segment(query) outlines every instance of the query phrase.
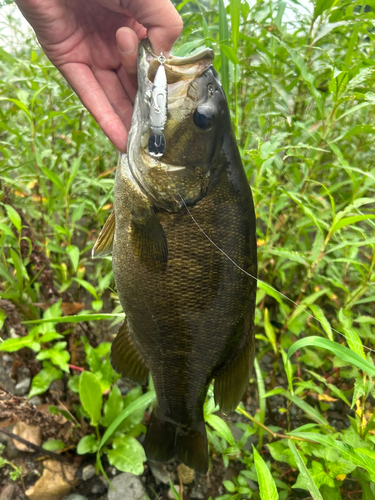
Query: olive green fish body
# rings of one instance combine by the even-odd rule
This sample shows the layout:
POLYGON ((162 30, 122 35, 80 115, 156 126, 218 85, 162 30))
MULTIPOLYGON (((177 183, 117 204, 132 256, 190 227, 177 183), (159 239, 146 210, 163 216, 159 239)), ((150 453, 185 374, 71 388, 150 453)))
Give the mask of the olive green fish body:
MULTIPOLYGON (((208 464, 207 441, 203 418, 203 406, 209 384, 215 378, 215 399, 224 412, 232 411, 240 400, 248 382, 254 355, 254 318, 256 281, 246 273, 255 277, 257 272, 255 226, 255 218, 252 197, 232 130, 225 98, 213 68, 208 65, 187 85, 186 96, 180 102, 185 111, 182 115, 176 103, 170 112, 165 129, 166 151, 161 160, 148 169, 142 163, 146 153, 141 140, 149 131, 143 124, 144 118, 132 124, 133 134, 129 139, 128 156, 121 154, 116 174, 114 207, 115 223, 113 243, 113 269, 118 294, 126 316, 125 323, 113 344, 111 358, 113 367, 125 376, 140 383, 146 383, 148 372, 152 375, 157 398, 145 442, 146 453, 151 460, 166 461, 174 457, 200 472, 206 472, 208 464), (200 118, 192 117, 197 108, 206 113, 209 104, 215 113, 214 126, 202 130, 200 118), (138 150, 134 146, 138 132, 138 150)), ((146 115, 140 91, 134 111, 146 115)))

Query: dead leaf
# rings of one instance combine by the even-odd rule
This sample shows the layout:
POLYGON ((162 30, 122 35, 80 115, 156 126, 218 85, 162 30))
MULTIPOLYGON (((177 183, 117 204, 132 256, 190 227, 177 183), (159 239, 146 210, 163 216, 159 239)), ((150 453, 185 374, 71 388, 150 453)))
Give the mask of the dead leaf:
MULTIPOLYGON (((40 427, 29 425, 23 422, 19 421, 14 427, 13 432, 16 435, 35 445, 40 446, 42 442, 40 427)), ((14 439, 13 438, 13 442, 16 448, 21 451, 34 452, 35 450, 20 442, 14 439)))
POLYGON ((183 464, 181 464, 177 467, 178 473, 178 475, 181 482, 186 485, 189 484, 194 481, 195 475, 195 474, 194 470, 183 464))
POLYGON ((102 178, 107 176, 116 170, 117 166, 115 166, 107 170, 99 175, 99 178, 102 178))
POLYGON ((53 460, 47 460, 43 463, 44 467, 42 476, 38 479, 36 483, 25 492, 30 500, 59 500, 69 493, 78 480, 75 479, 75 474, 78 467, 72 464, 66 464, 53 460))
POLYGON ((337 399, 332 397, 326 394, 318 394, 318 399, 319 401, 334 402, 339 400, 337 399))
POLYGON ((72 302, 73 303, 66 302, 62 302, 61 307, 64 314, 65 315, 73 315, 85 308, 85 304, 84 303, 72 302))

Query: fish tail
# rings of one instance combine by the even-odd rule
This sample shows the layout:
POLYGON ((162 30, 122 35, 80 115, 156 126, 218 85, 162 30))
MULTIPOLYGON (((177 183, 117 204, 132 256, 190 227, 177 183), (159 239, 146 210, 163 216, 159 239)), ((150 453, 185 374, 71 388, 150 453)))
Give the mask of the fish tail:
POLYGON ((144 445, 145 451, 148 459, 152 461, 163 462, 167 462, 173 458, 174 458, 174 450, 176 438, 176 425, 171 421, 166 419, 160 411, 156 404, 151 414, 144 445))
POLYGON ((199 473, 206 474, 208 469, 208 448, 206 431, 203 419, 193 428, 188 428, 177 425, 162 414, 159 409, 155 407, 151 416, 144 445, 147 457, 150 461, 167 462, 175 457, 189 467, 194 469, 199 473))
POLYGON ((175 450, 175 455, 178 460, 201 474, 206 474, 208 469, 208 449, 207 436, 204 421, 203 420, 197 424, 195 428, 185 429, 181 427, 177 427, 175 450))

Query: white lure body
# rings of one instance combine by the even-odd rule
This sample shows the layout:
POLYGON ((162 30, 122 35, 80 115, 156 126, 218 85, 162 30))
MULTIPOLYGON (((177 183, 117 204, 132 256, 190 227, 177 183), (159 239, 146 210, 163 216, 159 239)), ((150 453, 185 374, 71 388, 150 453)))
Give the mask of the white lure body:
POLYGON ((150 107, 150 124, 151 132, 148 143, 149 151, 152 156, 159 157, 163 155, 165 148, 165 138, 163 132, 167 118, 167 114, 168 108, 167 104, 168 100, 168 90, 166 74, 164 64, 165 59, 162 53, 159 59, 160 65, 157 70, 154 80, 151 96, 150 107))

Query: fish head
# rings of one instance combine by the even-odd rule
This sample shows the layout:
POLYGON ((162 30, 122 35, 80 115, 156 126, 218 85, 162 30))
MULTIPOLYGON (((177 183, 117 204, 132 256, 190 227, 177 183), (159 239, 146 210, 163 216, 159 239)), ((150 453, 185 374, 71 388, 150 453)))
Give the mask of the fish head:
POLYGON ((229 113, 224 93, 217 74, 212 64, 213 54, 212 49, 205 49, 200 52, 184 58, 170 56, 163 64, 165 72, 167 95, 167 107, 166 120, 162 131, 165 147, 161 156, 155 156, 150 148, 153 135, 153 124, 150 115, 157 72, 160 65, 160 59, 152 51, 148 40, 144 40, 140 43, 138 57, 138 89, 128 141, 128 162, 133 175, 140 186, 152 200, 155 206, 174 212, 186 205, 194 205, 206 194, 215 163, 213 160, 217 151, 222 131, 231 127, 229 113))

